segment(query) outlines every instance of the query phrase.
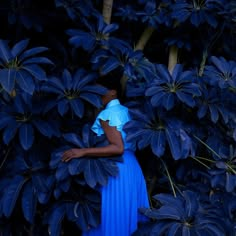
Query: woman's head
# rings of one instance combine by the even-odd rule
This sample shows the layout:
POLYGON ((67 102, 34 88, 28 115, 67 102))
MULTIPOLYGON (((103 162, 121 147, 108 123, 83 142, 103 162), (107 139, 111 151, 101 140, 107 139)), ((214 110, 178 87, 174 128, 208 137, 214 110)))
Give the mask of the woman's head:
POLYGON ((106 94, 102 96, 102 100, 104 105, 108 103, 108 102, 112 100, 120 97, 121 93, 121 88, 120 79, 116 78, 118 77, 112 74, 107 74, 109 75, 102 76, 97 79, 96 83, 108 89, 107 93, 106 94))

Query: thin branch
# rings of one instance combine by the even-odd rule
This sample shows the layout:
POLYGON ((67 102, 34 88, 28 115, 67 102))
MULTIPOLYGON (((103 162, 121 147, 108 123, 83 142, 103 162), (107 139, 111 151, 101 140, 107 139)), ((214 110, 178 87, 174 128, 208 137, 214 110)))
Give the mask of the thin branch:
POLYGON ((204 70, 206 62, 206 61, 208 54, 207 50, 206 49, 203 53, 202 60, 200 65, 199 72, 198 73, 200 77, 203 75, 204 70))
POLYGON ((111 20, 112 11, 113 1, 114 0, 103 0, 103 10, 102 12, 104 20, 107 24, 110 24, 111 20))
POLYGON ((174 197, 176 197, 177 196, 174 188, 174 184, 171 177, 167 167, 164 161, 161 159, 162 162, 168 177, 171 187, 174 197))
POLYGON ((0 166, 0 170, 2 168, 8 156, 11 149, 10 147, 8 150, 7 148, 7 151, 2 162, 0 166))
POLYGON ((208 145, 203 141, 201 139, 194 135, 195 138, 206 147, 208 148, 206 149, 208 149, 220 159, 222 159, 222 157, 217 153, 208 145))
POLYGON ((208 169, 208 170, 211 169, 211 168, 197 158, 195 158, 191 156, 191 158, 199 163, 208 169))
POLYGON ((178 47, 174 45, 173 44, 170 48, 169 52, 168 67, 169 73, 170 71, 171 75, 174 68, 177 63, 178 57, 178 47))
POLYGON ((153 27, 147 27, 142 34, 136 46, 135 45, 135 50, 143 50, 147 43, 150 38, 155 30, 153 27))

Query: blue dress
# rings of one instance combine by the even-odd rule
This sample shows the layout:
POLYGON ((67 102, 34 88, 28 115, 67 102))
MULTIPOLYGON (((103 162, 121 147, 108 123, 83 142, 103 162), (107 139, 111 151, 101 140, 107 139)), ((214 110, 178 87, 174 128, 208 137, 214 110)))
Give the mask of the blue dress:
POLYGON ((145 180, 140 167, 133 152, 130 148, 129 143, 125 142, 125 133, 122 129, 123 125, 130 120, 130 116, 126 107, 121 105, 118 99, 116 99, 109 102, 104 110, 99 113, 92 127, 92 129, 98 136, 104 134, 104 133, 99 120, 109 121, 109 126, 115 126, 121 133, 123 139, 125 151, 124 150, 123 156, 124 162, 117 164, 119 168, 119 175, 116 177, 110 177, 107 185, 101 188, 102 203, 101 216, 101 224, 96 228, 83 233, 83 236, 130 236, 137 228, 137 224, 139 220, 142 220, 142 217, 138 211, 138 208, 143 207, 149 207, 148 195, 147 193, 145 180))

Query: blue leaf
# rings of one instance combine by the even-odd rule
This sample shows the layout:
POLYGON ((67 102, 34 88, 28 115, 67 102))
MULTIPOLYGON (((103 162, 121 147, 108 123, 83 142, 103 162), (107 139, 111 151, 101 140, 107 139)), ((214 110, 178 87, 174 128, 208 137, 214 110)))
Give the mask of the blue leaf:
POLYGON ((151 143, 151 147, 154 154, 159 157, 163 155, 165 150, 165 146, 166 140, 164 130, 161 130, 152 135, 151 143))
POLYGON ((117 24, 110 24, 106 26, 105 27, 102 32, 104 34, 108 34, 114 31, 119 28, 119 25, 117 24))
POLYGON ((23 66, 22 65, 22 70, 23 68, 26 72, 27 71, 35 78, 42 81, 45 80, 46 80, 46 74, 44 70, 39 66, 38 65, 30 64, 31 65, 23 66))
POLYGON ((28 150, 32 145, 34 141, 34 131, 32 125, 30 124, 24 123, 26 124, 22 124, 19 129, 19 137, 21 145, 24 149, 24 150, 28 150))
POLYGON ((80 101, 82 100, 78 98, 76 99, 70 100, 70 104, 73 111, 79 118, 82 118, 84 113, 84 105, 82 101, 80 101))
POLYGON ((0 129, 2 129, 8 125, 13 122, 15 122, 15 121, 11 116, 7 116, 7 114, 2 113, 2 115, 0 117, 0 129))
POLYGON ((82 129, 82 139, 86 147, 90 147, 91 143, 91 141, 92 133, 90 127, 91 129, 90 125, 86 124, 85 124, 82 129))
POLYGON ((152 132, 149 130, 142 129, 141 128, 140 133, 138 129, 134 132, 130 132, 130 133, 127 138, 127 141, 130 140, 129 143, 133 142, 137 142, 137 145, 139 149, 142 149, 148 146, 149 145, 151 145, 152 148, 151 139, 152 141, 153 132, 152 132), (132 138, 132 134, 135 134, 134 139, 132 138))
POLYGON ((39 192, 45 192, 45 193, 50 191, 50 189, 48 185, 47 184, 47 180, 46 176, 39 172, 37 173, 35 173, 32 177, 32 182, 35 189, 39 192))
POLYGON ((3 136, 3 140, 5 144, 9 144, 9 143, 16 134, 17 130, 20 125, 18 123, 17 124, 15 120, 12 120, 10 124, 9 122, 8 124, 4 131, 3 136))
POLYGON ((71 160, 68 166, 68 169, 70 174, 73 175, 79 174, 85 170, 86 166, 89 161, 87 161, 83 159, 79 158, 81 159, 75 160, 71 160))
POLYGON ((63 192, 68 192, 70 188, 71 183, 69 178, 66 179, 62 181, 60 181, 60 186, 59 186, 61 190, 65 191, 63 192))
POLYGON ((49 202, 51 195, 50 193, 38 192, 37 195, 39 203, 43 204, 47 204, 49 202))
POLYGON ((34 120, 33 123, 38 130, 41 134, 47 137, 52 137, 53 131, 52 127, 48 124, 48 122, 41 120, 34 120))
POLYGON ((66 209, 65 204, 61 204, 63 205, 58 205, 58 206, 54 208, 49 218, 49 223, 48 221, 49 227, 49 234, 53 236, 60 236, 61 234, 61 224, 64 218, 66 211, 66 209))
POLYGON ((79 136, 74 133, 66 133, 68 134, 64 134, 63 136, 66 141, 71 143, 77 146, 78 147, 83 148, 81 147, 85 147, 83 141, 79 136))
POLYGON ((13 57, 7 43, 8 42, 4 40, 0 40, 0 57, 5 63, 9 63, 9 60, 10 62, 13 58, 13 57))
POLYGON ((69 176, 68 166, 67 165, 63 163, 64 164, 59 165, 59 167, 57 168, 55 176, 58 181, 62 181, 67 179, 69 176))
POLYGON ((165 95, 165 98, 164 96, 162 103, 163 101, 163 105, 167 110, 171 110, 173 108, 174 104, 174 95, 173 93, 169 93, 165 95))
POLYGON ((226 173, 226 191, 229 192, 233 192, 234 189, 236 185, 236 176, 233 175, 227 172, 226 173))
POLYGON ((86 168, 84 174, 85 180, 88 185, 92 188, 94 188, 95 187, 97 182, 93 173, 94 169, 94 163, 93 161, 89 161, 86 166, 86 168))
POLYGON ((120 63, 118 59, 114 57, 109 57, 109 59, 103 64, 102 69, 102 73, 105 74, 109 73, 110 72, 119 66, 120 66, 120 63))
POLYGON ((63 80, 63 84, 65 85, 65 89, 71 90, 72 88, 73 83, 72 82, 72 77, 70 73, 66 68, 63 72, 62 78, 63 80))
POLYGON ((17 75, 17 82, 20 88, 31 95, 34 93, 35 88, 35 84, 32 77, 29 73, 25 72, 22 70, 20 71, 18 71, 16 77, 17 75))
POLYGON ((16 70, 14 69, 4 69, 0 70, 0 82, 3 88, 9 93, 11 93, 14 88, 16 77, 16 70))
POLYGON ((170 220, 181 220, 181 218, 182 212, 178 211, 179 210, 175 207, 171 206, 162 206, 161 208, 157 210, 156 219, 159 220, 163 220, 161 219, 165 220, 169 219, 170 220))
POLYGON ((54 63, 52 61, 45 57, 34 57, 32 58, 27 59, 21 64, 24 66, 28 65, 29 64, 49 64, 53 65, 54 63))
POLYGON ((52 151, 50 163, 49 164, 52 169, 55 169, 61 161, 62 157, 63 154, 65 150, 69 149, 69 147, 62 147, 64 148, 60 148, 60 149, 53 152, 52 151))
POLYGON ((26 220, 32 224, 34 221, 35 214, 36 210, 36 202, 37 204, 35 191, 34 189, 31 182, 30 182, 28 183, 27 183, 23 190, 22 195, 21 201, 23 213, 26 220))
POLYGON ((211 116, 211 119, 215 124, 219 118, 219 114, 216 106, 214 105, 209 105, 209 108, 211 116))
POLYGON ((37 54, 45 51, 49 49, 45 47, 35 47, 37 48, 32 48, 27 50, 23 52, 19 58, 20 61, 22 61, 29 57, 33 56, 37 54))
POLYGON ((96 43, 96 42, 95 38, 88 33, 85 33, 85 34, 78 36, 71 37, 68 42, 76 47, 82 47, 86 50, 91 51, 94 47, 96 43))
POLYGON ((60 100, 58 103, 58 111, 61 116, 62 116, 67 112, 69 108, 68 104, 68 100, 66 99, 62 99, 64 100, 60 100))
POLYGON ((181 158, 180 144, 178 139, 175 134, 173 130, 172 132, 172 128, 166 128, 166 137, 168 141, 169 146, 174 159, 177 160, 181 158))
POLYGON ((194 192, 188 191, 184 191, 183 194, 186 202, 185 205, 185 210, 186 214, 189 218, 194 216, 196 213, 199 207, 198 200, 197 202, 196 194, 194 192))
POLYGON ((173 223, 169 228, 167 236, 178 236, 180 232, 181 227, 182 229, 181 223, 173 223))
POLYGON ((14 208, 18 197, 23 186, 27 180, 23 177, 18 175, 16 176, 15 176, 5 190, 3 198, 3 212, 6 217, 10 217, 14 208))
POLYGON ((182 236, 191 236, 190 226, 189 228, 189 226, 183 225, 182 230, 182 236))
POLYGON ((21 55, 22 51, 24 51, 26 47, 27 47, 29 43, 29 39, 25 39, 27 40, 22 40, 14 45, 12 49, 11 50, 12 54, 14 57, 18 57, 19 55, 20 53, 21 55))
POLYGON ((91 93, 83 93, 85 92, 81 93, 80 98, 82 98, 91 104, 98 108, 100 108, 102 106, 102 102, 99 96, 91 93))

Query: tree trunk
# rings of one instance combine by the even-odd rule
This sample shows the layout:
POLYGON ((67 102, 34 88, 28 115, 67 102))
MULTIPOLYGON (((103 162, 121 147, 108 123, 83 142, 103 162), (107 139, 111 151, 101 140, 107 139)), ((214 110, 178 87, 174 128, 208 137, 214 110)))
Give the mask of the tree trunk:
MULTIPOLYGON (((134 50, 143 50, 146 45, 148 41, 152 35, 155 29, 152 27, 147 27, 142 34, 134 50)), ((125 93, 126 87, 126 85, 128 78, 126 75, 123 75, 121 79, 122 95, 122 97, 125 93)))
POLYGON ((152 27, 147 27, 144 31, 139 40, 135 48, 135 50, 143 50, 148 41, 152 35, 152 33, 153 33, 155 29, 152 27))
POLYGON ((103 3, 103 10, 102 12, 104 20, 107 24, 110 24, 111 20, 112 8, 113 4, 113 0, 104 0, 103 3))
POLYGON ((174 68, 177 63, 178 57, 178 48, 174 45, 170 47, 169 54, 168 69, 170 73, 171 75, 174 68))

